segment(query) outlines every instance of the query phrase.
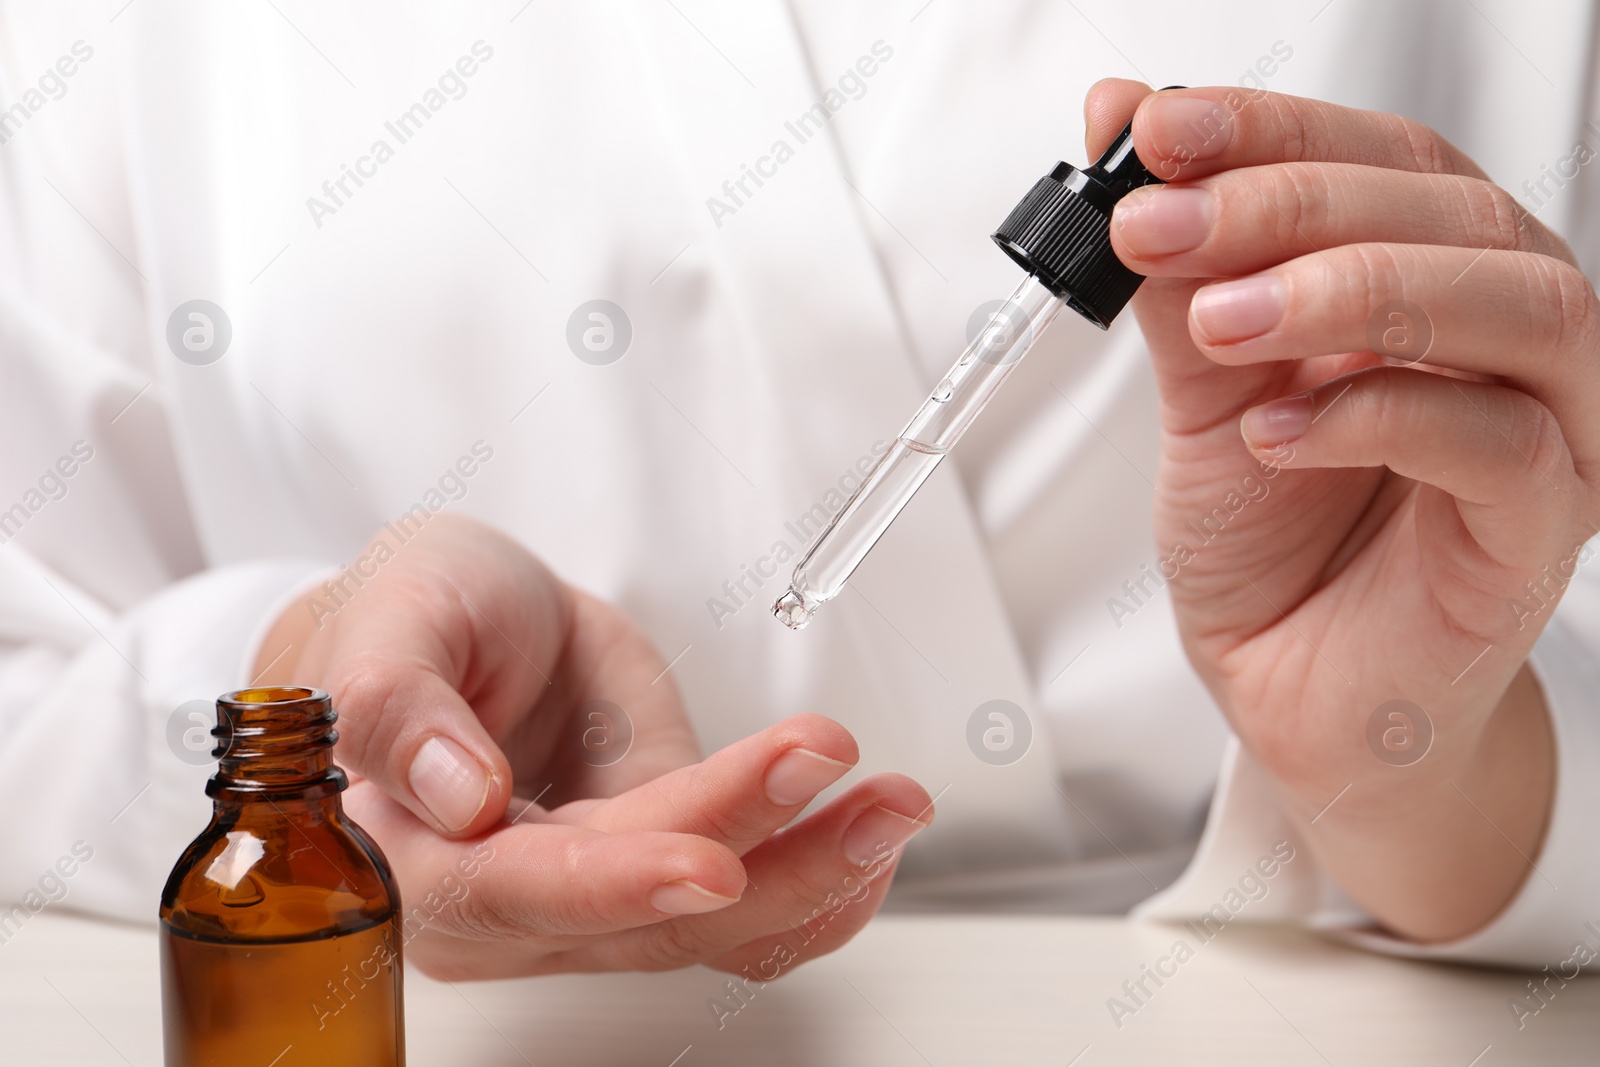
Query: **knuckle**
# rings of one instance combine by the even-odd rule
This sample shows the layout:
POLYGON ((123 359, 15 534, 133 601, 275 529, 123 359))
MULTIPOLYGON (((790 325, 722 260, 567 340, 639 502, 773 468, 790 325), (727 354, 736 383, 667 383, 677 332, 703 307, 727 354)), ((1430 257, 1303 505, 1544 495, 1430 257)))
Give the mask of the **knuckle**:
POLYGON ((784 890, 784 906, 787 921, 793 926, 821 922, 826 924, 846 907, 847 903, 859 899, 866 881, 859 870, 841 865, 800 867, 791 872, 784 890))
POLYGON ((1270 169, 1272 187, 1267 193, 1270 200, 1281 242, 1286 246, 1303 245, 1312 240, 1308 235, 1324 228, 1328 220, 1328 200, 1321 170, 1311 165, 1295 163, 1270 169))
POLYGON ((1492 182, 1476 179, 1468 179, 1464 188, 1464 208, 1469 232, 1492 248, 1517 251, 1532 248, 1533 234, 1530 217, 1511 194, 1492 182))
POLYGON ((642 950, 637 962, 639 969, 649 971, 666 971, 693 965, 721 952, 723 947, 712 938, 704 924, 689 918, 679 918, 658 923, 650 928, 651 934, 643 943, 642 950))
POLYGON ((1301 160, 1311 158, 1325 158, 1326 139, 1321 132, 1321 127, 1307 111, 1303 102, 1296 98, 1279 94, 1269 94, 1262 102, 1269 113, 1266 117, 1280 132, 1282 158, 1286 160, 1301 160))
POLYGON ((1543 476, 1539 481, 1542 485, 1566 463, 1567 447, 1557 419, 1547 407, 1534 398, 1520 391, 1506 390, 1508 394, 1504 421, 1506 438, 1517 455, 1526 461, 1531 468, 1543 476))
POLYGON ((541 924, 529 921, 529 916, 508 914, 504 908, 487 899, 485 893, 470 891, 450 901, 450 905, 440 913, 440 925, 450 933, 464 940, 487 942, 496 942, 523 939, 540 929, 541 924))
POLYGON ((540 893, 537 906, 514 918, 524 929, 549 934, 562 933, 579 934, 618 926, 618 918, 612 915, 614 894, 602 891, 589 891, 596 881, 595 872, 613 863, 604 855, 596 855, 594 846, 601 837, 585 836, 567 842, 561 850, 546 887, 555 891, 540 893))
POLYGON ((1600 308, 1593 286, 1581 270, 1567 263, 1539 256, 1536 262, 1547 275, 1546 286, 1555 304, 1553 347, 1560 356, 1580 355, 1592 361, 1596 340, 1597 312, 1600 308))
POLYGON ((714 840, 741 841, 768 836, 773 828, 772 820, 756 810, 742 806, 729 808, 717 805, 708 805, 703 808, 698 821, 703 824, 704 835, 714 840))
POLYGON ((701 813, 696 821, 700 825, 689 827, 700 832, 711 840, 724 841, 742 841, 751 836, 753 820, 747 819, 740 814, 712 808, 701 813))
POLYGON ((1362 321, 1385 301, 1404 297, 1402 280, 1405 275, 1404 264, 1399 261, 1400 246, 1369 242, 1343 246, 1334 253, 1343 263, 1332 262, 1328 256, 1317 256, 1331 275, 1327 280, 1330 292, 1345 291, 1362 321))
POLYGON ((1513 388, 1482 385, 1461 387, 1461 400, 1469 407, 1464 413, 1469 424, 1479 429, 1473 448, 1486 460, 1496 457, 1495 471, 1512 475, 1504 484, 1535 488, 1557 484, 1553 477, 1568 461, 1569 453, 1561 427, 1553 412, 1533 396, 1513 388))
POLYGON ((689 779, 675 787, 656 789, 679 816, 685 828, 716 841, 741 841, 765 839, 777 826, 765 802, 728 802, 725 784, 702 763, 691 770, 689 779))
POLYGON ((622 921, 610 915, 609 893, 591 891, 594 870, 606 861, 592 854, 592 839, 582 838, 549 850, 544 861, 517 882, 514 892, 492 892, 481 888, 467 892, 451 905, 444 926, 462 938, 480 941, 547 939, 587 935, 621 926, 622 921))
POLYGON ((1393 120, 1397 125, 1397 132, 1404 141, 1416 170, 1426 173, 1449 173, 1454 170, 1451 151, 1445 141, 1431 128, 1421 123, 1399 116, 1394 116, 1393 120))
POLYGON ((1374 371, 1358 377, 1353 384, 1365 384, 1367 388, 1353 388, 1343 402, 1350 404, 1354 426, 1371 426, 1373 430, 1369 443, 1375 455, 1382 458, 1403 448, 1414 433, 1418 412, 1414 397, 1410 390, 1393 388, 1395 384, 1406 380, 1393 373, 1374 371))
POLYGON ((397 673, 393 665, 368 654, 359 654, 342 662, 328 679, 327 688, 339 713, 339 747, 341 757, 362 773, 369 774, 368 755, 385 750, 382 735, 393 733, 384 711, 394 699, 398 683, 397 673))
POLYGON ((841 908, 846 891, 843 885, 848 875, 841 873, 831 881, 812 873, 802 873, 795 881, 792 919, 797 926, 822 920, 841 908))

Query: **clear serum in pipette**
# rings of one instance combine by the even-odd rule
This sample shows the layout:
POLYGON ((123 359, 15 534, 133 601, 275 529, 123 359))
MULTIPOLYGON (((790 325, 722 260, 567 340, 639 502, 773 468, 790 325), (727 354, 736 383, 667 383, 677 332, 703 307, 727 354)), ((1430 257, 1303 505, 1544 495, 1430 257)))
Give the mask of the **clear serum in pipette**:
POLYGON ((1036 337, 1060 309, 1062 301, 1030 276, 1011 296, 937 386, 890 448, 800 561, 793 572, 790 588, 773 608, 778 618, 793 629, 804 627, 819 606, 838 595, 853 572, 998 389, 1036 337))
POLYGON ((987 404, 1063 306, 1068 306, 1104 330, 1144 280, 1118 260, 1110 245, 1110 216, 1117 201, 1132 189, 1160 181, 1137 158, 1129 124, 1095 164, 1083 171, 1063 162, 1038 181, 993 235, 995 242, 1029 274, 934 389, 888 451, 796 565, 788 589, 773 606, 774 617, 793 630, 805 627, 821 605, 837 596, 862 561, 987 404))

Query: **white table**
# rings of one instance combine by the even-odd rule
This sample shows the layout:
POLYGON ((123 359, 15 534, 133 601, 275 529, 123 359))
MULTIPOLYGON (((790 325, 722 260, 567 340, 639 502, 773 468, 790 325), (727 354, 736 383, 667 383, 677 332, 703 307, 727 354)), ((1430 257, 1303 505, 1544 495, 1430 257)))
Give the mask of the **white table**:
MULTIPOLYGON (((1433 1065, 1449 1067, 1600 1063, 1600 978, 1574 981, 1519 1031, 1506 1002, 1523 991, 1524 975, 1428 965, 1375 957, 1296 932, 1229 927, 1185 963, 1119 1030, 1106 1002, 1169 948, 1182 929, 1096 918, 884 917, 839 953, 803 967, 763 990, 719 1032, 708 1004, 727 976, 700 969, 669 974, 582 976, 450 985, 407 974, 408 1062, 415 1067, 638 1064, 653 1067, 747 1064, 827 1067, 984 1064, 1095 1067, 1112 1064, 1433 1065)), ((117 926, 46 910, 0 948, 0 1064, 157 1066, 161 1061, 155 928, 117 926)))

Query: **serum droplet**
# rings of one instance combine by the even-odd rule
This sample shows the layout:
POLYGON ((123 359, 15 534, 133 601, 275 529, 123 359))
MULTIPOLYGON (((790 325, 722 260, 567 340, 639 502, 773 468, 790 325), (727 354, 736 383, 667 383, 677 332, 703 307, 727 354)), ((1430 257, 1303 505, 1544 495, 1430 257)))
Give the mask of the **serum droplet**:
POLYGON ((939 382, 932 393, 932 397, 936 402, 943 403, 948 401, 953 394, 954 386, 952 382, 948 377, 939 382))
POLYGON ((810 620, 813 613, 812 609, 806 604, 803 598, 791 589, 783 594, 773 606, 773 615, 787 627, 793 630, 803 629, 810 620))

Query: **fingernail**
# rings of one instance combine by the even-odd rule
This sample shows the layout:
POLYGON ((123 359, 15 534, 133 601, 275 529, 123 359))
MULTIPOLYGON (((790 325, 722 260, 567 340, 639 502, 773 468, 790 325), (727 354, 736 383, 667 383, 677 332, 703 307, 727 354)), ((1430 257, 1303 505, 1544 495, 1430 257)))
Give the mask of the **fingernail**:
POLYGON ((1156 151, 1165 159, 1170 159, 1180 164, 1197 159, 1208 159, 1220 154, 1230 141, 1233 126, 1232 112, 1221 104, 1198 98, 1159 94, 1148 106, 1146 114, 1147 129, 1156 151))
POLYGON ((1277 400, 1247 410, 1242 417, 1240 426, 1242 435, 1251 448, 1266 448, 1295 441, 1308 430, 1314 414, 1314 398, 1308 393, 1277 400))
POLYGON ((875 805, 858 816, 844 834, 843 849, 848 860, 860 868, 887 862, 895 852, 929 824, 892 811, 879 805, 875 805))
POLYGON ((1206 240, 1212 221, 1212 196, 1205 189, 1148 187, 1130 194, 1118 203, 1114 213, 1118 232, 1130 251, 1141 257, 1157 257, 1193 250, 1206 240))
POLYGON ((439 824, 448 831, 455 832, 469 825, 486 803, 490 779, 484 769, 456 743, 442 736, 435 736, 427 741, 417 753, 409 770, 409 783, 413 791, 439 824))
POLYGON ((1196 292, 1191 304, 1191 319, 1196 330, 1206 342, 1213 344, 1229 344, 1253 338, 1270 330, 1280 322, 1285 311, 1286 299, 1283 283, 1275 274, 1264 274, 1206 286, 1196 292))
POLYGON ((778 757, 769 768, 764 780, 765 791, 769 800, 776 806, 790 806, 810 801, 823 789, 839 779, 850 769, 850 765, 801 748, 791 748, 778 757))
POLYGON ((724 908, 738 901, 740 897, 729 897, 714 893, 690 881, 679 880, 665 883, 655 888, 648 898, 651 906, 664 913, 674 915, 702 914, 724 908))

